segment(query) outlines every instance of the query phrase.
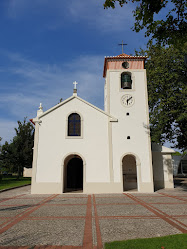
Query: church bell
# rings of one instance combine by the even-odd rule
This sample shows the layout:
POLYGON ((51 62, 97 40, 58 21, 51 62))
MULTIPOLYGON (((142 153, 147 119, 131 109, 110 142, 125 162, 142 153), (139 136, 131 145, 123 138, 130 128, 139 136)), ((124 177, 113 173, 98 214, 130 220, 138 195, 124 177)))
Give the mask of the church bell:
POLYGON ((132 87, 131 88, 132 83, 131 76, 127 74, 122 74, 121 77, 121 88, 124 89, 131 89, 132 87))

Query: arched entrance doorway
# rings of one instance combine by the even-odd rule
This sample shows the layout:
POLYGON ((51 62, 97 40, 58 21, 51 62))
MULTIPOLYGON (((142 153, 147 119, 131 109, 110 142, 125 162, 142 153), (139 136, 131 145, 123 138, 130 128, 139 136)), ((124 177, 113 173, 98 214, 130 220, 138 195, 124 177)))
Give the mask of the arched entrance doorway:
POLYGON ((122 160, 122 164, 123 182, 123 191, 128 191, 130 190, 137 191, 137 175, 136 162, 136 158, 132 155, 125 155, 122 160))
POLYGON ((64 192, 82 192, 83 190, 83 161, 81 157, 77 155, 71 155, 66 158, 64 168, 64 192))

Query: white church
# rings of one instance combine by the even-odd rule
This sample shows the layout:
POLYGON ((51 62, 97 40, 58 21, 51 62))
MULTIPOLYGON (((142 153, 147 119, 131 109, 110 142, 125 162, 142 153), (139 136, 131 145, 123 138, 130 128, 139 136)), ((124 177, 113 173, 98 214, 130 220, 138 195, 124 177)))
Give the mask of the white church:
POLYGON ((163 146, 151 143, 149 127, 149 115, 146 70, 144 67, 146 57, 142 56, 130 56, 123 53, 117 56, 105 57, 103 75, 105 79, 104 90, 104 111, 91 104, 78 96, 77 91, 76 82, 74 82, 74 88, 72 96, 48 110, 44 112, 41 104, 36 116, 32 121, 35 125, 34 151, 33 160, 31 194, 40 194, 83 193, 87 194, 96 193, 122 193, 126 191, 151 192, 161 188, 173 188, 172 156, 173 150, 163 146))

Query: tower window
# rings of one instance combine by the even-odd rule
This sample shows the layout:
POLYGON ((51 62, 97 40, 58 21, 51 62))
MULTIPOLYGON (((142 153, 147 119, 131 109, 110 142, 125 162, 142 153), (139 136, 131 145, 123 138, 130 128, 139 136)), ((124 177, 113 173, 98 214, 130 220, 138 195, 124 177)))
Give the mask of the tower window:
POLYGON ((127 139, 130 139, 130 136, 127 136, 127 139))
POLYGON ((80 115, 76 113, 73 113, 69 115, 68 120, 68 136, 81 136, 81 120, 80 115))
POLYGON ((121 75, 121 88, 124 89, 132 89, 132 84, 131 73, 123 72, 121 75))
POLYGON ((129 113, 126 113, 127 116, 129 116, 129 113))

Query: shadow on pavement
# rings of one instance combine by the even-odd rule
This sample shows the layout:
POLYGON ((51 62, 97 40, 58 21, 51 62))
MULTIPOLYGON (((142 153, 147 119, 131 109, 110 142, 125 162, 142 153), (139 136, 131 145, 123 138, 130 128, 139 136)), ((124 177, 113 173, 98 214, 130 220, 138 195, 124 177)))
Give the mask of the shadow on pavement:
POLYGON ((180 188, 184 191, 187 191, 187 177, 181 176, 178 176, 174 177, 174 187, 177 188, 179 187, 180 188))
POLYGON ((16 206, 12 207, 0 208, 0 212, 1 210, 2 212, 5 211, 10 211, 23 209, 36 206, 37 205, 24 205, 20 206, 16 206))

